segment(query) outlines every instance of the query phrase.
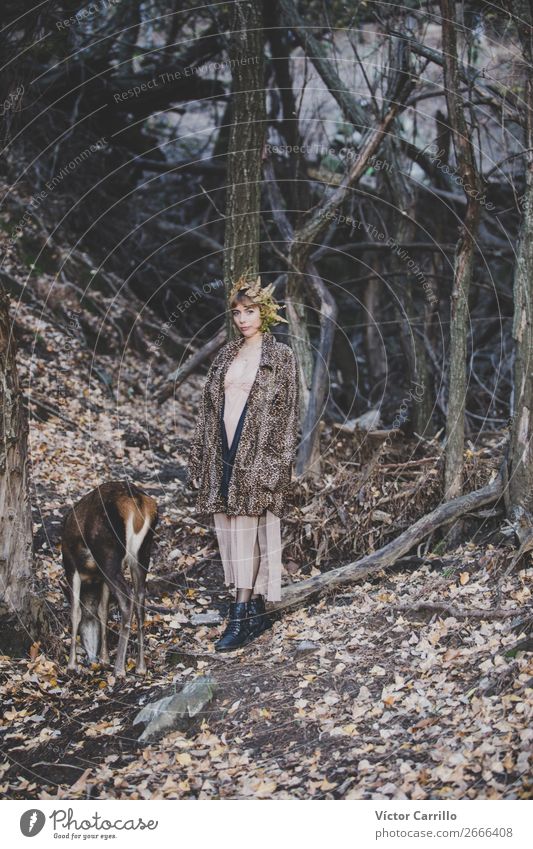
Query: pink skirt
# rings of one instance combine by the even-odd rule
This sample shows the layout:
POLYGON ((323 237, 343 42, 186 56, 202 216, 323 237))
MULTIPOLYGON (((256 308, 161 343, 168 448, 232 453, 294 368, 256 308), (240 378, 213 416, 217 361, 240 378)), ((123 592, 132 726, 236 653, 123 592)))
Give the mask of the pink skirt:
POLYGON ((228 516, 223 513, 214 513, 213 516, 224 573, 225 582, 227 586, 233 585, 236 589, 252 589, 255 593, 263 595, 268 602, 281 601, 281 573, 282 565, 281 556, 282 548, 280 518, 267 509, 261 516, 228 516), (255 583, 253 585, 253 575, 259 561, 259 566, 255 583))

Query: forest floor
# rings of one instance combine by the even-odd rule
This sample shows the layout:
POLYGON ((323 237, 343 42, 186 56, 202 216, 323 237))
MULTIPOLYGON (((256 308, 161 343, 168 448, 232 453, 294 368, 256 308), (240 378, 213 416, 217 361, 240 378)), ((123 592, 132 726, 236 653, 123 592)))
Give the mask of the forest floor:
MULTIPOLYGON (((228 602, 213 531, 195 522, 192 495, 184 486, 186 452, 202 381, 198 374, 181 386, 175 397, 158 406, 152 392, 163 374, 132 351, 95 357, 68 325, 25 302, 12 311, 16 321, 21 382, 31 404, 30 449, 36 561, 36 589, 48 613, 49 632, 23 656, 8 652, 1 657, 0 794, 11 799, 277 798, 428 799, 532 798, 531 770, 533 657, 520 624, 531 609, 531 554, 506 575, 515 548, 503 533, 504 515, 487 511, 465 519, 465 543, 450 552, 436 535, 416 553, 364 583, 349 584, 277 619, 272 629, 247 647, 226 656, 213 652, 221 625, 193 624, 198 613, 224 618, 228 602), (108 668, 81 665, 78 674, 66 674, 70 611, 61 587, 60 526, 67 508, 95 485, 114 478, 133 480, 158 500, 160 517, 148 583, 147 675, 140 679, 134 673, 135 631, 130 642, 127 679, 119 685, 108 668), (214 697, 198 715, 152 742, 139 742, 143 726, 132 722, 141 707, 206 675, 214 681, 214 697), (430 607, 449 603, 448 611, 430 607)), ((296 485, 292 513, 284 525, 284 584, 353 560, 377 548, 439 502, 441 468, 436 442, 402 439, 380 452, 327 427, 322 435, 325 472, 320 485, 296 485)), ((487 481, 498 465, 501 434, 491 434, 467 449, 469 489, 487 481)), ((112 658, 119 625, 115 610, 110 622, 112 658)))

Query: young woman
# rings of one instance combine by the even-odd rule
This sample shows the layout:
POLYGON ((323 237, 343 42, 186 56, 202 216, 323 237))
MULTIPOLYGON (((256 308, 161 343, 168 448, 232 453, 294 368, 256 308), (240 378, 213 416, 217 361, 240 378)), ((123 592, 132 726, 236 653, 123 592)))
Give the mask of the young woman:
POLYGON ((272 297, 272 286, 261 288, 260 278, 251 284, 242 278, 232 288, 229 305, 240 337, 226 344, 220 351, 209 369, 189 455, 188 478, 190 485, 198 491, 195 513, 213 517, 226 583, 235 587, 235 599, 231 605, 227 627, 215 646, 217 652, 234 649, 254 639, 271 626, 265 608, 265 600, 273 602, 281 599, 281 538, 280 521, 286 514, 286 493, 290 483, 299 423, 299 396, 295 357, 289 346, 276 340, 270 331, 271 325, 285 320, 276 314, 279 307, 272 297))

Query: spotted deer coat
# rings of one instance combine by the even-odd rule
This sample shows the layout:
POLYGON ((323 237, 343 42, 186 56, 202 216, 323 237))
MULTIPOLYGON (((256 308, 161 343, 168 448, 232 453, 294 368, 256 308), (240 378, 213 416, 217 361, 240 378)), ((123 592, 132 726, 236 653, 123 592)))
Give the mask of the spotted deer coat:
POLYGON ((287 513, 286 494, 290 483, 299 426, 299 394, 295 355, 289 346, 276 340, 270 332, 263 332, 259 367, 248 397, 248 406, 237 449, 228 492, 227 506, 219 493, 222 476, 221 414, 224 391, 224 379, 229 366, 246 339, 241 337, 224 345, 209 368, 188 457, 188 483, 197 477, 200 482, 195 508, 195 513, 206 516, 215 512, 223 512, 229 515, 261 515, 267 508, 281 519, 287 513))

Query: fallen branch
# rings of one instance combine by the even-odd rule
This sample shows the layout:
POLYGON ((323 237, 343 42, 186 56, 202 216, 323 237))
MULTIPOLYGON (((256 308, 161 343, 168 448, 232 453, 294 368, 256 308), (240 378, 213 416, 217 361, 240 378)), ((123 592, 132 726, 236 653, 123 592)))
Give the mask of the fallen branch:
POLYGON ((394 609, 405 612, 418 612, 424 610, 437 613, 445 613, 449 616, 459 619, 464 619, 471 618, 483 620, 492 620, 508 618, 517 615, 518 609, 506 609, 496 608, 484 610, 479 608, 471 609, 459 608, 444 602, 420 602, 413 604, 394 605, 394 609))
POLYGON ((496 478, 490 483, 478 490, 445 502, 420 519, 402 534, 379 550, 358 560, 320 575, 292 585, 284 589, 281 602, 274 606, 273 610, 281 610, 302 604, 309 598, 346 584, 364 580, 369 576, 395 564, 397 560, 439 527, 457 519, 465 513, 495 501, 503 495, 503 479, 501 469, 496 478))
POLYGON ((186 362, 169 375, 163 388, 156 397, 157 403, 161 404, 170 397, 175 389, 203 362, 220 348, 227 341, 226 331, 223 327, 213 338, 200 349, 193 354, 186 362))
POLYGON ((32 405, 43 412, 46 415, 55 417, 66 423, 69 426, 73 433, 82 433, 90 440, 94 440, 94 436, 90 432, 86 430, 77 422, 75 422, 70 418, 61 412, 58 407, 47 403, 41 399, 34 393, 28 396, 28 404, 32 405))

